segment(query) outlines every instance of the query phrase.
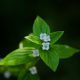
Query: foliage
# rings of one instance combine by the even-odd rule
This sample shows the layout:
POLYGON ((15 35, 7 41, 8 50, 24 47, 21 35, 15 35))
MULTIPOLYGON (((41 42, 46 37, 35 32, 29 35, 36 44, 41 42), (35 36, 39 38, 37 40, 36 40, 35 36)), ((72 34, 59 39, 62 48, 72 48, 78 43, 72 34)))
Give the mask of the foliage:
POLYGON ((22 68, 20 73, 18 77, 18 80, 40 80, 38 74, 31 74, 31 71, 30 73, 29 68, 33 67, 38 61, 40 59, 42 59, 46 65, 50 67, 53 71, 56 71, 57 68, 59 63, 59 59, 63 59, 71 57, 74 53, 78 52, 80 50, 67 46, 68 45, 54 44, 62 35, 63 35, 64 31, 59 31, 51 33, 50 34, 50 29, 46 22, 41 18, 38 15, 35 21, 34 20, 33 29, 33 33, 28 36, 25 36, 25 39, 22 41, 21 41, 23 49, 22 47, 21 49, 19 45, 19 49, 13 51, 6 56, 0 63, 0 65, 6 65, 10 66, 14 65, 15 66, 20 65, 24 65, 24 67, 22 68), (35 50, 39 50, 39 56, 34 57, 33 55, 33 51, 35 50), (41 36, 42 38, 42 39, 40 38, 41 36), (47 35, 44 35, 45 34, 47 35))

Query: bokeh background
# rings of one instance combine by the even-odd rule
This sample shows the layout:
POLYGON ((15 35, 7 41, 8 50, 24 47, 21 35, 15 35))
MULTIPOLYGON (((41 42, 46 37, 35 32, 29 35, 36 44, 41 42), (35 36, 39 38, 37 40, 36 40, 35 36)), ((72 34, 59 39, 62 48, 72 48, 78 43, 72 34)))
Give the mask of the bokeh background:
MULTIPOLYGON (((51 32, 56 31, 64 31, 64 32, 63 36, 55 43, 61 44, 65 44, 75 48, 80 49, 80 4, 78 0, 32 0, 0 0, 0 41, 0 57, 3 58, 9 53, 14 50, 18 48, 18 45, 21 40, 23 40, 24 36, 26 36, 33 31, 32 30, 33 23, 37 15, 38 15, 45 20, 50 27, 51 31, 51 32)), ((41 80, 80 80, 80 52, 78 52, 71 57, 67 59, 60 60, 60 62, 56 72, 53 72, 50 68, 46 66, 42 60, 39 61, 36 66, 37 66, 38 72, 39 75, 41 80)), ((2 74, 0 74, 0 80, 6 80, 2 74)), ((17 77, 15 77, 11 76, 9 80, 17 80, 17 77)))

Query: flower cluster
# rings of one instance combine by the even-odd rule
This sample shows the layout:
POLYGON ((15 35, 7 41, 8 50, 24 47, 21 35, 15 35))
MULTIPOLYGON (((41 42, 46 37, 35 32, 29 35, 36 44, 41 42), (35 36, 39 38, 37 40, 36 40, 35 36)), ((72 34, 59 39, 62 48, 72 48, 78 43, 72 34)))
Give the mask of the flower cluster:
POLYGON ((51 40, 49 35, 48 37, 46 33, 41 33, 40 35, 40 39, 44 41, 42 44, 43 45, 42 49, 44 50, 48 50, 49 49, 49 45, 50 43, 46 41, 50 41, 51 40))
POLYGON ((29 71, 32 73, 30 74, 37 74, 37 70, 35 66, 34 66, 30 68, 29 67, 29 71))

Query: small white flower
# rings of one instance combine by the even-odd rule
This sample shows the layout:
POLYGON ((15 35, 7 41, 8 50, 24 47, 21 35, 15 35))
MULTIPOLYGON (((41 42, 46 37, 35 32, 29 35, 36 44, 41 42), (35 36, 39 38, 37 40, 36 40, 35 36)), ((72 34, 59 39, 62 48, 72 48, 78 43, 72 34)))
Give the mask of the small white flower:
POLYGON ((29 71, 32 73, 30 74, 36 74, 37 72, 37 70, 35 66, 34 66, 30 68, 29 67, 29 71))
POLYGON ((4 73, 4 77, 8 79, 10 78, 11 74, 9 71, 5 71, 4 73))
POLYGON ((41 33, 40 35, 40 39, 43 40, 44 40, 44 37, 48 36, 45 34, 47 33, 41 33))
POLYGON ((49 44, 51 43, 47 42, 46 43, 44 42, 41 44, 43 45, 42 49, 44 50, 48 50, 49 48, 49 44))
POLYGON ((33 57, 39 56, 39 50, 37 49, 38 50, 34 50, 33 53, 33 57))
POLYGON ((45 36, 44 39, 45 42, 50 41, 50 36, 45 36))
POLYGON ((4 58, 0 58, 0 63, 3 59, 4 58))
POLYGON ((19 45, 20 48, 23 48, 23 44, 22 41, 19 45))

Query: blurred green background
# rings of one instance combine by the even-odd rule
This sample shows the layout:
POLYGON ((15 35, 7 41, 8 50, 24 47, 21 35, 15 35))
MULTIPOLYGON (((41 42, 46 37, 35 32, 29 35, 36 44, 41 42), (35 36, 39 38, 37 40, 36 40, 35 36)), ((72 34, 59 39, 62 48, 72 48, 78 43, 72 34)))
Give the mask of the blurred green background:
MULTIPOLYGON (((33 31, 32 30, 33 23, 37 15, 38 15, 46 21, 49 26, 50 26, 51 32, 56 31, 64 31, 64 35, 55 43, 61 44, 65 44, 75 48, 80 49, 80 5, 79 0, 44 0, 18 0, 1 0, 0 3, 0 41, 0 57, 2 58, 4 57, 9 53, 14 50, 18 48, 18 45, 21 40, 23 40, 24 36, 26 36, 33 31)), ((39 75, 41 80, 80 80, 80 52, 67 59, 60 60, 60 62, 58 68, 56 72, 53 72, 50 68, 46 66, 42 60, 39 61, 36 66, 37 66, 38 72, 39 75)), ((2 74, 0 74, 0 80, 6 80, 2 74)), ((12 76, 11 76, 9 80, 17 80, 17 78, 12 76)))

